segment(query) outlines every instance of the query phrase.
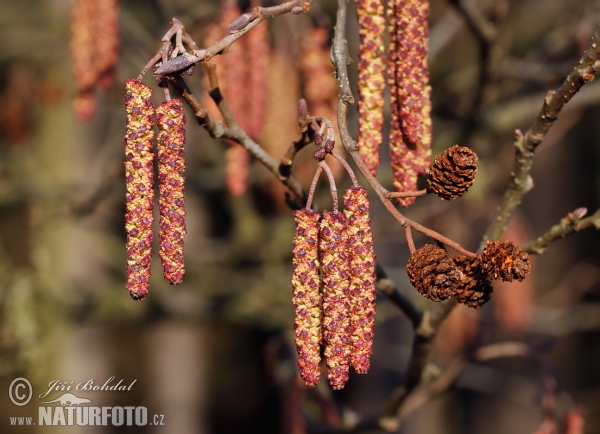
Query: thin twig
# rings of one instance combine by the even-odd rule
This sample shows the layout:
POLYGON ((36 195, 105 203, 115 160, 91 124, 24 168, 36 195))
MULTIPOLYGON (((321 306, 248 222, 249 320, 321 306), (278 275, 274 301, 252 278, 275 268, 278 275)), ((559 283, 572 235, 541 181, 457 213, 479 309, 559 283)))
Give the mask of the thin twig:
POLYGON ((351 179, 352 182, 354 187, 359 187, 360 185, 357 180, 356 176, 348 163, 340 154, 335 151, 331 151, 331 155, 339 161, 343 166, 351 179))
POLYGON ((424 189, 416 191, 392 192, 388 192, 385 196, 389 199, 395 198, 416 197, 423 196, 428 194, 431 192, 427 189, 424 189))
POLYGON ((312 180, 311 185, 306 203, 306 208, 309 209, 311 208, 317 183, 320 175, 323 170, 323 167, 319 166, 318 167, 314 175, 312 180))
POLYGON ((600 230, 600 209, 590 216, 585 218, 579 217, 576 212, 570 213, 557 224, 551 227, 547 232, 536 239, 522 246, 523 250, 529 253, 536 254, 543 254, 551 243, 559 239, 577 232, 593 227, 600 230))

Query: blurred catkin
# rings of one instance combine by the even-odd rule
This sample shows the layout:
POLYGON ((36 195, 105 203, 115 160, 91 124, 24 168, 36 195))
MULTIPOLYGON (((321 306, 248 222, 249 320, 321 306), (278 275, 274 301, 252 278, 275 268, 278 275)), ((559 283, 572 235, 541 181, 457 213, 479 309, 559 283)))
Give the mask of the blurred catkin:
POLYGON ((185 272, 184 265, 184 237, 186 233, 185 218, 185 191, 184 187, 185 175, 185 154, 184 150, 185 138, 185 124, 186 120, 181 100, 175 99, 161 104, 156 110, 156 119, 159 132, 157 136, 159 197, 159 207, 160 213, 159 230, 160 256, 164 272, 164 278, 172 284, 181 284, 185 272))
POLYGON ((95 59, 96 27, 95 23, 96 15, 96 2, 93 0, 75 0, 72 7, 71 20, 71 31, 70 48, 72 72, 74 79, 76 90, 76 95, 73 103, 76 115, 83 120, 89 120, 93 117, 96 107, 96 100, 93 90, 95 84, 98 77, 98 71, 96 67, 95 59))
POLYGON ((94 116, 96 108, 96 100, 95 91, 96 87, 107 88, 114 82, 115 70, 118 61, 120 42, 119 13, 119 0, 74 0, 71 17, 71 34, 70 47, 72 67, 76 90, 76 94, 73 103, 76 115, 83 120, 89 120, 94 116))
POLYGON ((347 224, 347 245, 351 256, 350 263, 350 284, 349 289, 351 338, 352 348, 350 361, 355 370, 359 373, 367 373, 370 367, 370 357, 372 349, 375 315, 375 257, 369 212, 369 202, 366 190, 362 187, 353 187, 346 190, 344 197, 345 213, 347 224))
MULTIPOLYGON (((418 177, 426 173, 430 162, 432 125, 431 120, 431 89, 429 83, 429 72, 427 59, 429 30, 428 26, 429 4, 428 0, 390 0, 388 7, 388 27, 390 35, 388 84, 390 88, 391 118, 390 147, 391 164, 394 175, 394 185, 398 191, 416 191, 418 177)), ((398 203, 404 207, 414 203, 415 197, 398 198, 398 203)))
POLYGON ((348 379, 349 371, 349 359, 351 350, 349 313, 350 305, 348 298, 349 290, 349 274, 350 256, 347 245, 346 220, 344 214, 337 211, 324 211, 320 226, 319 254, 322 267, 323 293, 323 333, 326 362, 328 369, 328 378, 330 386, 335 390, 343 388, 348 379))
POLYGON ((320 214, 310 210, 302 209, 295 212, 295 220, 296 228, 293 245, 293 270, 292 281, 293 296, 292 301, 295 312, 294 330, 298 359, 299 372, 306 386, 313 387, 318 384, 320 376, 319 363, 321 359, 320 355, 321 333, 321 299, 320 288, 321 284, 320 273, 320 263, 318 250, 319 244, 319 226, 320 214))
MULTIPOLYGON (((246 131, 252 118, 251 112, 248 108, 250 95, 250 84, 248 78, 250 71, 245 43, 247 39, 243 37, 230 46, 226 53, 216 59, 220 90, 227 101, 232 112, 239 126, 246 131)), ((225 164, 224 168, 227 188, 230 194, 234 196, 244 195, 248 187, 249 167, 249 157, 247 151, 236 143, 227 141, 228 146, 225 153, 225 164)), ((220 10, 214 30, 209 31, 208 36, 219 39, 227 35, 227 27, 243 14, 234 0, 225 0, 220 10)), ((211 45, 215 40, 207 41, 206 46, 211 45)))
POLYGON ((98 86, 102 88, 107 88, 114 82, 116 66, 119 58, 120 40, 119 15, 119 0, 97 0, 95 23, 96 27, 95 50, 96 52, 95 63, 98 73, 98 86))
POLYGON ((356 0, 357 14, 359 29, 360 44, 358 51, 358 89, 359 97, 358 106, 359 118, 358 122, 359 132, 357 143, 360 154, 368 167, 375 176, 380 162, 380 145, 382 141, 382 132, 384 116, 383 110, 384 106, 385 74, 385 48, 384 44, 386 25, 383 0, 356 0))
POLYGON ((153 233, 153 201, 154 197, 153 184, 153 156, 152 150, 154 135, 153 129, 154 119, 154 106, 151 98, 152 90, 140 82, 132 79, 126 82, 125 106, 127 114, 126 127, 126 134, 124 139, 125 155, 126 192, 127 272, 127 282, 126 286, 134 300, 143 300, 148 292, 148 285, 151 274, 151 252, 153 233))
POLYGON ((248 58, 249 68, 249 85, 247 103, 248 121, 245 127, 248 134, 253 140, 258 140, 264 127, 266 112, 267 88, 267 78, 270 59, 269 24, 270 20, 266 20, 255 27, 243 38, 248 58))

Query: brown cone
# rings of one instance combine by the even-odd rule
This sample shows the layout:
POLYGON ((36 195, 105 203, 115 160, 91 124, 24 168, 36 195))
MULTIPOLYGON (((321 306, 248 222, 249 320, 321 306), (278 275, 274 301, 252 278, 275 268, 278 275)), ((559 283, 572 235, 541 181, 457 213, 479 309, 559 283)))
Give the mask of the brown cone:
POLYGON ((430 174, 428 179, 429 189, 444 200, 456 199, 464 194, 473 183, 477 172, 478 162, 477 156, 470 148, 455 145, 436 156, 435 160, 430 169, 430 174))
POLYGON ((510 282, 514 279, 521 281, 531 272, 531 263, 529 255, 513 242, 504 240, 497 241, 488 241, 480 256, 482 269, 486 273, 494 280, 502 279, 501 280, 510 282))
POLYGON ((425 297, 438 302, 448 298, 454 295, 454 289, 461 279, 461 274, 455 264, 445 250, 434 245, 428 244, 411 254, 406 268, 411 284, 425 297))
POLYGON ((459 302, 475 309, 479 310, 483 304, 490 300, 490 296, 493 291, 488 275, 482 271, 480 260, 461 255, 453 259, 457 267, 462 274, 462 279, 457 285, 454 290, 459 302))

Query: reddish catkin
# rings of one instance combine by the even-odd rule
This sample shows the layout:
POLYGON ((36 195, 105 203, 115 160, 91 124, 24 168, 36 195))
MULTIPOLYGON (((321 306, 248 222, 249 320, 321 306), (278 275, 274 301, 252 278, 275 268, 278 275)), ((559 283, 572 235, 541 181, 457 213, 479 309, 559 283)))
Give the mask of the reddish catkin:
POLYGON ((246 40, 245 45, 250 64, 249 72, 248 107, 249 119, 246 126, 246 131, 253 140, 258 140, 262 132, 264 126, 266 111, 267 89, 267 79, 270 56, 269 31, 268 24, 271 20, 266 20, 255 27, 245 36, 246 40))
POLYGON ((116 67, 119 55, 120 39, 119 16, 119 0, 96 0, 95 30, 96 36, 94 40, 96 54, 94 61, 98 76, 98 85, 102 88, 108 88, 114 81, 116 67))
POLYGON ((96 2, 88 0, 75 0, 72 7, 71 18, 71 28, 70 51, 72 68, 72 72, 76 88, 76 94, 73 104, 76 115, 82 120, 90 120, 94 115, 96 108, 96 98, 93 92, 93 87, 95 84, 98 76, 94 58, 95 52, 95 31, 96 27, 94 21, 96 17, 96 2))
POLYGON ((358 86, 359 100, 358 104, 359 118, 359 133, 357 142, 360 155, 374 176, 380 163, 380 145, 382 141, 382 133, 384 114, 385 66, 384 54, 386 50, 384 44, 386 25, 383 0, 356 0, 357 14, 359 29, 360 44, 358 51, 358 86))
POLYGON ((143 300, 148 292, 148 285, 150 276, 151 252, 153 233, 153 157, 152 149, 154 136, 153 128, 154 120, 154 106, 151 99, 152 90, 140 82, 132 79, 126 82, 125 106, 127 114, 126 129, 126 134, 124 138, 125 156, 126 194, 127 270, 127 282, 126 286, 134 300, 143 300))
POLYGON ((351 255, 350 264, 350 284, 349 288, 350 304, 350 316, 352 351, 350 361, 356 372, 363 374, 368 372, 370 365, 370 357, 372 350, 375 313, 375 258, 369 211, 369 202, 366 190, 362 187, 353 187, 346 190, 344 197, 345 214, 347 222, 347 244, 351 255))
MULTIPOLYGON (((247 40, 245 36, 229 47, 226 53, 218 58, 217 63, 220 89, 227 100, 239 126, 246 131, 252 119, 252 112, 249 108, 250 87, 248 81, 250 66, 246 46, 247 40)), ((232 196, 242 196, 248 188, 249 168, 249 153, 237 143, 227 141, 228 146, 225 153, 225 173, 227 189, 232 196)), ((234 0, 225 0, 219 13, 218 24, 221 38, 227 35, 226 28, 243 14, 234 0)), ((215 31, 210 33, 219 34, 215 31)))
POLYGON ((156 109, 156 119, 159 132, 157 136, 159 199, 160 220, 159 227, 160 256, 164 272, 164 279, 173 284, 181 284, 185 272, 184 265, 184 237, 186 233, 185 220, 185 192, 184 188, 185 164, 184 146, 185 142, 185 124, 186 120, 181 100, 177 99, 164 102, 156 109))
POLYGON ((294 330, 298 359, 299 372, 306 386, 313 387, 318 384, 320 376, 319 364, 320 360, 321 323, 320 264, 318 251, 320 214, 311 210, 303 209, 295 212, 296 230, 293 245, 293 270, 292 281, 293 297, 292 301, 295 312, 294 330))
MULTIPOLYGON (((429 14, 429 0, 409 0, 405 2, 389 0, 389 28, 391 41, 389 51, 390 89, 391 95, 390 99, 392 110, 390 140, 390 148, 391 164, 394 175, 394 185, 398 191, 416 191, 418 177, 426 173, 429 165, 431 152, 431 92, 427 59, 427 47, 429 32, 427 19, 429 14)), ((415 202, 414 196, 407 198, 398 198, 398 203, 403 206, 407 206, 415 202)))
POLYGON ((344 214, 337 211, 324 211, 320 227, 319 251, 322 268, 323 292, 323 335, 329 383, 334 390, 342 389, 348 379, 349 371, 349 359, 351 351, 349 313, 350 309, 349 296, 349 274, 350 256, 347 246, 346 220, 344 214))

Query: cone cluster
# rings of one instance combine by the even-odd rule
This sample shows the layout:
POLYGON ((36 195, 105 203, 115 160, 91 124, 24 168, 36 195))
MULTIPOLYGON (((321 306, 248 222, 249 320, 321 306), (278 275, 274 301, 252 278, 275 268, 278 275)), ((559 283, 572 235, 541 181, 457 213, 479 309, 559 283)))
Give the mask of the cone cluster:
POLYGON ((470 148, 454 145, 436 156, 434 162, 431 166, 428 181, 429 189, 442 199, 447 200, 455 199, 463 195, 474 182, 478 167, 478 157, 470 148))
POLYGON ((493 290, 490 279, 495 280, 512 281, 513 279, 522 280, 531 272, 531 265, 529 255, 511 241, 499 240, 501 241, 488 241, 482 253, 474 258, 463 255, 451 259, 444 249, 430 244, 425 245, 411 254, 407 267, 407 274, 412 285, 424 296, 434 301, 441 301, 456 295, 458 302, 479 310, 485 303, 489 301, 493 290))
POLYGON ((296 233, 294 238, 292 287, 295 312, 294 328, 300 374, 307 386, 314 387, 319 381, 320 346, 323 345, 329 383, 334 390, 343 388, 348 379, 350 364, 359 373, 366 373, 369 368, 369 358, 372 353, 372 348, 375 306, 374 268, 375 258, 373 247, 370 220, 368 214, 369 204, 365 188, 354 187, 347 190, 344 197, 345 211, 326 211, 321 214, 308 210, 296 211, 296 233))
POLYGON ((150 266, 152 257, 154 184, 153 162, 154 122, 158 123, 159 134, 157 136, 160 222, 159 226, 160 254, 164 270, 164 278, 172 284, 180 284, 184 274, 183 239, 185 234, 184 185, 185 158, 183 148, 185 140, 185 118, 180 100, 174 100, 163 103, 155 110, 151 98, 152 90, 137 80, 132 79, 125 82, 126 131, 124 139, 125 155, 126 199, 127 263, 127 282, 126 286, 134 300, 144 300, 148 290, 148 285, 151 274, 150 266))

